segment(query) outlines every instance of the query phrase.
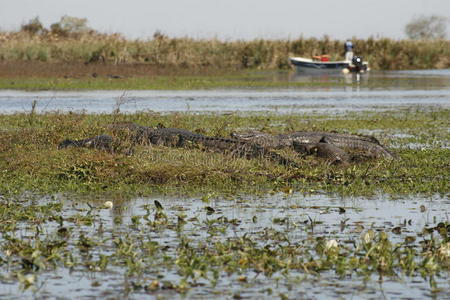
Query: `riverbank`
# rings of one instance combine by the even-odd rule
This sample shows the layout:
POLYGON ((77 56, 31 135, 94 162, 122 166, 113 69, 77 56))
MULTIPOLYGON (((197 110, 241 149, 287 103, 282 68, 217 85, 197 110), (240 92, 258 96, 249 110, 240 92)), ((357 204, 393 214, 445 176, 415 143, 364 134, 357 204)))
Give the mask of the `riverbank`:
POLYGON ((20 61, 11 62, 3 61, 0 65, 0 89, 29 90, 156 90, 188 90, 230 88, 266 88, 307 87, 336 86, 345 86, 352 85, 351 75, 350 82, 343 77, 337 77, 333 80, 323 82, 320 78, 303 82, 298 82, 289 79, 291 71, 286 70, 270 71, 240 70, 222 69, 211 67, 188 69, 184 68, 160 67, 147 64, 104 64, 100 63, 88 64, 73 62, 64 63, 58 62, 20 61))
MULTIPOLYGON (((296 88, 352 86, 351 77, 349 82, 342 78, 337 78, 332 82, 328 81, 324 82, 320 80, 304 82, 287 81, 289 75, 287 71, 280 71, 275 77, 280 77, 280 80, 269 74, 253 71, 231 71, 227 73, 215 70, 205 70, 203 74, 182 74, 170 75, 172 72, 155 71, 150 67, 142 66, 111 66, 97 65, 87 68, 83 65, 75 68, 71 71, 67 70, 67 66, 60 64, 50 66, 42 63, 38 63, 40 69, 44 71, 37 74, 32 74, 25 72, 19 74, 15 71, 8 73, 6 67, 0 73, 0 89, 33 91, 34 90, 50 90, 54 91, 71 90, 186 90, 242 88, 246 89, 253 88, 283 88, 292 87, 296 88), (134 74, 134 68, 143 70, 140 75, 134 74), (48 69, 53 70, 48 73, 48 69)), ((16 70, 15 64, 7 64, 12 69, 16 70)))

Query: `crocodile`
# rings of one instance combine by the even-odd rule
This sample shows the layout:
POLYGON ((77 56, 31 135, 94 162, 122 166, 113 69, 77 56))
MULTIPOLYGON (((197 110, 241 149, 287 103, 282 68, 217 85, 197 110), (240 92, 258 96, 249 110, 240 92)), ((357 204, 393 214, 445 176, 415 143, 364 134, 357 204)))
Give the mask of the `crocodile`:
POLYGON ((355 155, 351 156, 341 149, 348 149, 352 151, 357 151, 362 152, 363 156, 371 158, 381 158, 396 159, 397 156, 380 143, 375 137, 371 136, 357 135, 336 133, 324 132, 316 132, 298 131, 293 133, 272 135, 257 131, 243 133, 232 133, 231 137, 245 141, 249 141, 268 148, 272 149, 291 148, 301 154, 317 154, 317 156, 323 157, 340 162, 347 162, 355 160, 359 157, 355 155))
MULTIPOLYGON (((132 145, 140 144, 149 145, 156 145, 169 147, 200 148, 231 155, 237 157, 241 157, 249 159, 261 157, 282 165, 298 168, 301 167, 296 162, 277 153, 268 148, 249 141, 234 138, 212 137, 177 128, 153 128, 131 123, 120 124, 115 124, 108 126, 112 131, 124 133, 124 129, 127 136, 132 145)), ((61 149, 69 147, 83 147, 114 151, 114 145, 116 141, 112 136, 105 134, 88 138, 87 139, 75 140, 66 139, 59 144, 58 148, 61 149)))
POLYGON ((318 157, 324 158, 330 161, 335 164, 347 164, 351 162, 357 160, 352 156, 345 151, 335 145, 321 142, 318 143, 296 143, 294 146, 294 150, 301 154, 308 155, 315 155, 318 157))

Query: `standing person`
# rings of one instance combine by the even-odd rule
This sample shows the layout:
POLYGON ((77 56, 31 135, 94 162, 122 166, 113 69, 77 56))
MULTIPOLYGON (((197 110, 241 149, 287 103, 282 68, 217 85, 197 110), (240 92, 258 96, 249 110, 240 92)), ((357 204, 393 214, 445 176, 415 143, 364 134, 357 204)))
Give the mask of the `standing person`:
POLYGON ((352 41, 348 40, 347 40, 344 45, 345 53, 345 61, 352 61, 353 55, 353 45, 352 41))

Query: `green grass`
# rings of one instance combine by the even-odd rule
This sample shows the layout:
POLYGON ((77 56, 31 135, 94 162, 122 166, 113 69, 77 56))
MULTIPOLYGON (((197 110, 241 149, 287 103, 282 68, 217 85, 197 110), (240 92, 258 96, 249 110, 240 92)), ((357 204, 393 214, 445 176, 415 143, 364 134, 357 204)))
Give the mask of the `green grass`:
POLYGON ((340 117, 300 115, 275 116, 203 115, 175 114, 165 115, 142 113, 130 115, 115 114, 111 115, 59 114, 17 114, 0 116, 0 192, 4 194, 31 191, 42 193, 69 192, 80 193, 122 193, 140 195, 159 193, 195 193, 214 192, 233 193, 237 192, 256 193, 293 188, 302 192, 322 191, 344 195, 372 195, 381 191, 392 195, 407 194, 445 194, 449 192, 449 149, 441 147, 449 144, 449 134, 446 122, 449 118, 449 110, 429 111, 406 110, 398 112, 376 113, 354 113, 340 117), (329 165, 326 161, 311 157, 303 161, 288 150, 285 154, 302 164, 302 169, 292 169, 259 159, 246 160, 194 149, 179 149, 160 147, 136 147, 134 155, 113 154, 98 150, 82 149, 57 150, 57 144, 65 138, 78 139, 103 133, 105 125, 114 121, 129 121, 149 126, 161 123, 168 127, 183 128, 214 136, 228 136, 232 131, 256 128, 272 133, 278 133, 296 130, 321 130, 353 133, 373 131, 383 143, 398 147, 399 161, 373 161, 346 167, 329 165), (389 134, 406 133, 413 136, 407 139, 391 138, 389 134), (408 149, 411 143, 421 143, 426 148, 408 149))
MULTIPOLYGON (((0 89, 27 90, 117 90, 188 90, 211 89, 266 89, 289 88, 323 88, 354 87, 372 89, 382 88, 387 89, 392 87, 413 89, 434 88, 440 89, 448 87, 448 81, 444 78, 423 78, 400 76, 396 78, 364 74, 360 82, 356 82, 356 78, 350 74, 346 76, 333 76, 325 78, 321 76, 304 77, 303 80, 296 81, 296 74, 288 71, 252 71, 248 70, 234 71, 225 71, 218 73, 206 71, 197 75, 177 74, 169 75, 165 74, 155 75, 134 75, 126 73, 119 78, 110 78, 105 75, 99 76, 95 78, 89 75, 77 76, 62 76, 63 72, 59 69, 60 74, 36 76, 0 76, 0 89)), ((40 66, 45 69, 45 64, 40 66)))
POLYGON ((340 80, 333 82, 290 82, 286 80, 277 81, 251 74, 241 74, 243 75, 211 76, 164 76, 142 77, 134 77, 117 79, 101 78, 88 78, 90 77, 72 79, 58 78, 31 77, 19 78, 0 78, 0 89, 39 90, 189 90, 202 89, 225 88, 272 88, 297 87, 343 86, 350 85, 340 80))

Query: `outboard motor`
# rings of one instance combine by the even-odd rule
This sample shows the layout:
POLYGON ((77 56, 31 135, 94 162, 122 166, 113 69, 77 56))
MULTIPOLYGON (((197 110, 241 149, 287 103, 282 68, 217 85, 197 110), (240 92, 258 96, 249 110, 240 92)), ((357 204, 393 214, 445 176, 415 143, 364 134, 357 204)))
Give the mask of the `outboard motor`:
POLYGON ((352 71, 359 73, 360 72, 363 70, 364 70, 363 59, 359 56, 354 56, 352 59, 352 71))

